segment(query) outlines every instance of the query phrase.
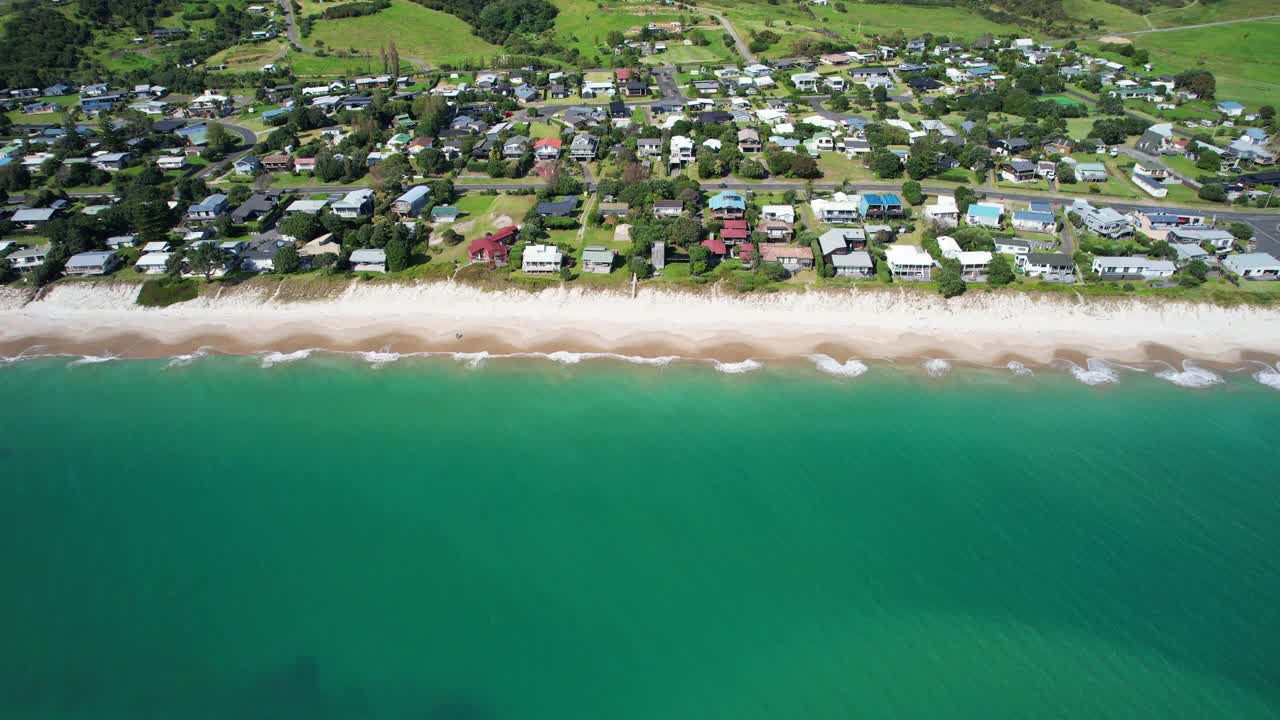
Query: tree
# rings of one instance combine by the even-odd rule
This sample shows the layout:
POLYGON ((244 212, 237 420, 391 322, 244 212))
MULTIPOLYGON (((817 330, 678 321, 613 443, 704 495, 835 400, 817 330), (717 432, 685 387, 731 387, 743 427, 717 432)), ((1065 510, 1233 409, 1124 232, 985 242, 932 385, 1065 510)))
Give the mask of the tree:
POLYGON ((1207 183, 1202 185, 1198 192, 1198 198, 1213 202, 1225 202, 1227 198, 1226 192, 1223 186, 1217 183, 1207 183))
POLYGON ((739 165, 737 171, 737 176, 748 179, 762 179, 768 177, 768 171, 761 163, 755 160, 744 160, 739 165))
POLYGON ((278 249, 273 258, 273 266, 274 272, 282 274, 291 274, 297 272, 301 266, 299 255, 296 248, 293 244, 285 244, 278 249))
POLYGON ((629 259, 627 265, 628 269, 640 279, 646 279, 652 276, 654 269, 650 261, 646 258, 640 255, 632 255, 629 259))
POLYGON ((1197 258, 1191 261, 1186 268, 1186 272, 1190 275, 1195 278, 1201 283, 1206 281, 1209 270, 1209 266, 1202 260, 1197 258))
POLYGON ((709 269, 711 253, 708 248, 700 244, 695 244, 688 248, 688 252, 690 260, 690 270, 691 274, 696 276, 704 273, 709 269))
POLYGON ((998 287, 1002 287, 1014 282, 1015 277, 1012 265, 1007 255, 1003 254, 994 254, 988 268, 988 282, 992 285, 998 287))
POLYGON ((962 185, 956 188, 954 192, 955 200, 960 214, 965 214, 972 203, 977 201, 977 194, 971 189, 966 186, 962 185))
POLYGON ((1217 172, 1221 166, 1221 155, 1214 151, 1205 149, 1201 151, 1199 156, 1195 164, 1197 168, 1212 172, 1217 172))
POLYGON ((822 176, 822 172, 814 159, 806 155, 797 155, 792 159, 790 173, 793 177, 810 180, 822 176))
POLYGON ((1229 231, 1232 236, 1243 243, 1251 239, 1254 235, 1254 227, 1244 222, 1232 222, 1229 227, 1229 231))
POLYGON ((901 177, 902 173, 902 165, 897 155, 885 148, 878 148, 871 153, 868 159, 868 166, 878 178, 885 179, 901 177))
POLYGON ((395 237, 388 241, 384 249, 388 271, 395 272, 401 271, 410 266, 411 254, 408 243, 401 235, 401 233, 396 233, 395 237))
POLYGON ((225 260, 221 250, 214 242, 204 242, 187 254, 187 264, 191 272, 205 276, 206 281, 210 280, 214 273, 223 268, 225 260))
POLYGON ((902 188, 903 195, 907 202, 913 206, 918 205, 924 201, 924 195, 920 183, 914 180, 909 180, 903 183, 902 188))
POLYGON ((1210 71, 1202 69, 1190 69, 1177 74, 1174 80, 1175 88, 1183 89, 1196 94, 1202 99, 1213 99, 1216 91, 1216 78, 1210 71))
POLYGON ((771 282, 780 282, 784 280, 788 277, 788 271, 778 262, 765 262, 760 264, 760 269, 763 275, 771 282))
POLYGON ((939 291, 944 298, 951 298, 962 294, 966 291, 967 287, 961 275, 958 263, 953 260, 947 259, 942 261, 941 267, 938 272, 937 281, 939 291))
POLYGON ((303 242, 309 241, 320 235, 323 227, 317 217, 308 213, 300 212, 295 212, 280 222, 278 226, 279 232, 284 236, 303 242))
POLYGON ((830 109, 835 112, 841 113, 849 111, 850 106, 850 100, 842 93, 833 96, 830 102, 830 109))

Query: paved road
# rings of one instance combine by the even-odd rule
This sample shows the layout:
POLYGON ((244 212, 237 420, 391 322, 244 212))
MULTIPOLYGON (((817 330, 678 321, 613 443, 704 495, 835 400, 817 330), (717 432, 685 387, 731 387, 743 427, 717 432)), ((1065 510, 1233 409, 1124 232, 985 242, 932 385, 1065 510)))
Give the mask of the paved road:
POLYGON ((748 45, 731 24, 723 15, 703 8, 695 8, 696 11, 706 14, 716 19, 734 40, 739 52, 743 57, 747 64, 757 64, 757 57, 750 51, 748 45))
POLYGON ((249 153, 257 139, 256 132, 244 127, 225 122, 219 121, 222 126, 240 136, 241 142, 239 149, 220 161, 213 163, 195 175, 195 177, 205 179, 218 175, 233 163, 249 153))
POLYGON ((291 0, 280 0, 280 4, 285 13, 287 25, 286 30, 286 34, 290 42, 302 50, 307 50, 307 48, 302 42, 301 36, 297 26, 295 15, 292 6, 291 0))

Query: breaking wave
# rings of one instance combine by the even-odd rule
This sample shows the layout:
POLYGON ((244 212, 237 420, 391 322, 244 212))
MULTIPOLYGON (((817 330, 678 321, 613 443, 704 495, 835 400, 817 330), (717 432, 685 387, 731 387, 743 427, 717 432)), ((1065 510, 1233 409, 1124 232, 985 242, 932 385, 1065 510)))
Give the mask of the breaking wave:
POLYGON ((942 377, 948 374, 952 368, 951 363, 945 359, 935 358, 931 358, 922 363, 922 366, 929 376, 934 377, 942 377))
POLYGON ((399 353, 386 351, 369 351, 357 353, 362 359, 374 367, 378 367, 398 361, 403 356, 399 353))
POLYGON ((728 374, 740 374, 747 373, 759 370, 765 367, 763 363, 752 359, 748 359, 743 361, 734 363, 730 363, 718 361, 714 361, 714 367, 716 371, 728 374))
POLYGON ((858 377, 866 373, 869 368, 865 363, 852 358, 841 364, 830 356, 823 354, 813 354, 805 357, 813 362, 816 368, 820 371, 827 374, 840 377, 858 377))
POLYGON ((1015 376, 1033 376, 1034 372, 1024 364, 1018 361, 1011 361, 1006 364, 1007 369, 1015 376))
POLYGON ((1264 363, 1260 363, 1264 368, 1255 372, 1251 375, 1258 383, 1280 391, 1280 363, 1273 367, 1264 363))
POLYGON ((206 348, 201 347, 191 353, 172 356, 165 368, 171 368, 185 366, 196 360, 207 356, 208 352, 206 348))
POLYGON ((92 365, 112 361, 118 359, 118 356, 100 356, 84 355, 68 363, 68 366, 92 365))
POLYGON ((260 363, 261 368, 270 368, 278 364, 285 364, 307 359, 315 352, 315 349, 304 349, 288 353, 274 352, 270 352, 263 356, 260 363))
POLYGON ((1183 360, 1181 371, 1171 366, 1164 370, 1156 373, 1156 377, 1166 380, 1181 387, 1202 388, 1222 383, 1224 379, 1219 375, 1211 371, 1197 366, 1190 360, 1183 360))
POLYGON ((1099 385, 1119 382, 1119 373, 1104 360, 1093 358, 1086 360, 1086 367, 1082 367, 1070 361, 1066 361, 1070 373, 1079 381, 1087 385, 1099 385))

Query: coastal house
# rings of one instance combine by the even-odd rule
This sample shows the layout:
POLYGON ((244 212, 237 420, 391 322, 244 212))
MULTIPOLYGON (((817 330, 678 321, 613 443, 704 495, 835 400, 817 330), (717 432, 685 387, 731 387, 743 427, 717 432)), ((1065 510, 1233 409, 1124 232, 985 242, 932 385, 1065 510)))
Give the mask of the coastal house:
POLYGON ((966 213, 966 224, 972 226, 999 228, 1003 213, 1003 206, 992 203, 971 203, 966 213))
POLYGON ((349 261, 353 270, 359 272, 369 272, 386 273, 386 255, 384 249, 372 248, 364 248, 352 251, 349 257, 349 261))
POLYGON ((1000 164, 1000 174, 1003 179, 1009 182, 1018 183, 1029 182, 1036 179, 1036 166, 1032 163, 1026 160, 1014 158, 1000 164))
POLYGON ((1054 214, 1050 212, 1044 212, 1029 210, 1021 210, 1012 212, 1011 219, 1011 224, 1014 229, 1032 232, 1051 233, 1055 231, 1057 222, 1054 214))
POLYGON ((866 231, 860 228, 836 228, 823 233, 818 239, 819 247, 824 259, 829 261, 833 256, 847 254, 855 250, 865 249, 867 244, 866 231))
POLYGON ((1280 279, 1280 261, 1267 253, 1258 252, 1245 254, 1230 255, 1223 259, 1222 264, 1225 269, 1247 280, 1275 280, 1280 279))
POLYGON ((509 258, 509 248, 499 240, 490 235, 475 239, 468 245, 468 257, 471 262, 490 263, 500 267, 506 266, 509 258))
POLYGON ((1168 229, 1163 234, 1163 239, 1171 243, 1190 243, 1202 246, 1209 245, 1218 255, 1230 251, 1234 244, 1235 238, 1230 232, 1221 229, 1195 226, 1168 229))
POLYGON ((107 275, 122 263, 120 257, 115 251, 98 251, 96 252, 84 252, 73 255, 67 259, 65 266, 65 274, 74 276, 107 275))
POLYGON ((562 147, 562 140, 558 137, 545 137, 537 140, 533 146, 535 159, 541 161, 554 161, 559 157, 562 147))
POLYGON ((7 258, 10 262, 13 269, 21 273, 28 272, 44 264, 50 248, 49 244, 45 244, 11 252, 7 258))
POLYGON ((810 201, 811 208, 818 222, 829 224, 850 224, 858 220, 860 203, 842 192, 835 192, 830 199, 816 198, 810 201))
POLYGON ((1091 182, 1106 182, 1109 176, 1105 164, 1098 162, 1084 162, 1075 164, 1074 171, 1075 177, 1078 182, 1090 183, 1091 182))
POLYGON ((242 175, 255 176, 261 172, 262 168, 262 162, 256 157, 252 155, 247 155, 237 160, 233 163, 233 167, 236 174, 242 175))
POLYGON ((760 215, 761 220, 771 220, 784 222, 790 224, 794 224, 795 220, 795 210, 793 206, 784 204, 782 205, 765 205, 761 208, 760 215))
POLYGON ((757 230, 763 234, 768 242, 790 242, 793 236, 793 228, 792 224, 781 220, 769 220, 765 219, 757 226, 757 230))
POLYGON ((870 193, 861 195, 859 202, 859 214, 865 218, 878 218, 885 219, 893 217, 900 217, 903 213, 903 202, 896 193, 870 193))
POLYGON ((1062 253, 1027 253, 1029 254, 1016 256, 1023 271, 1026 275, 1052 281, 1069 283, 1074 281, 1074 261, 1068 256, 1062 253))
POLYGON ((228 199, 226 195, 220 193, 216 193, 206 197, 200 202, 189 206, 186 215, 186 221, 190 224, 201 224, 213 222, 227 213, 228 199))
POLYGON ((950 228, 958 226, 959 212, 954 196, 948 195, 939 195, 934 203, 925 205, 923 209, 924 218, 942 228, 950 228))
POLYGON ((993 238, 996 253, 1015 256, 1020 256, 1029 254, 1031 249, 1031 244, 1028 240, 1016 238, 998 238, 993 238))
POLYGON ((582 256, 583 271, 595 274, 608 274, 612 269, 615 258, 615 251, 599 246, 588 246, 583 249, 582 256))
POLYGON ((656 200, 653 204, 653 213, 656 218, 670 218, 680 216, 683 212, 683 203, 678 200, 656 200))
POLYGON ((721 191, 709 199, 708 206, 713 216, 719 219, 740 219, 744 216, 746 208, 746 202, 743 195, 735 191, 721 191))
POLYGON ((150 252, 142 255, 135 264, 135 268, 139 273, 156 275, 165 273, 167 269, 169 260, 172 255, 172 252, 150 252))
POLYGON ((894 280, 901 281, 927 282, 931 279, 934 262, 932 256, 920 247, 908 245, 886 247, 886 263, 894 280))
POLYGON ((335 215, 347 219, 357 219, 371 214, 374 197, 374 192, 370 189, 361 189, 349 192, 341 199, 331 204, 331 210, 335 215))
POLYGON ((832 256, 828 262, 832 265, 836 277, 856 279, 863 279, 872 277, 875 272, 874 264, 869 253, 864 250, 857 250, 832 256))
POLYGON ((276 206, 276 195, 264 192, 255 192, 239 206, 231 212, 230 217, 233 224, 240 224, 257 221, 272 213, 276 206))
POLYGON ((1131 279, 1150 280, 1171 277, 1176 270, 1174 263, 1167 260, 1155 260, 1143 257, 1098 256, 1093 259, 1091 270, 1106 280, 1124 280, 1131 279))
POLYGON ((580 200, 578 196, 565 196, 555 200, 538 203, 535 208, 535 213, 539 216, 545 218, 569 218, 577 214, 580 200))
POLYGON ((522 257, 522 270, 527 273, 536 274, 554 273, 559 271, 563 262, 563 255, 560 249, 554 245, 535 244, 525 248, 522 257))
POLYGON ((398 197, 392 204, 391 209, 398 217, 417 217, 424 207, 430 203, 430 189, 424 185, 419 185, 411 188, 398 197))
POLYGON ((1132 219, 1109 207, 1095 208, 1086 201, 1078 200, 1073 203, 1072 210, 1078 214, 1089 231, 1101 236, 1114 239, 1133 235, 1135 231, 1132 219))

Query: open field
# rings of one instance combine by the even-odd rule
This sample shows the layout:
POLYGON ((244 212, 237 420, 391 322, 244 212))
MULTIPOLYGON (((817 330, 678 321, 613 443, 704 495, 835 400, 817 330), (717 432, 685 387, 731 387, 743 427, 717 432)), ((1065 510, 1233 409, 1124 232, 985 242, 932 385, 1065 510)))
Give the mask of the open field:
POLYGON ((848 12, 840 13, 833 4, 825 7, 813 6, 812 11, 818 18, 818 27, 833 31, 845 39, 858 39, 859 27, 863 36, 874 34, 888 35, 900 29, 914 36, 926 29, 933 28, 934 32, 954 38, 972 39, 985 33, 1000 34, 1021 31, 1015 26, 996 23, 966 9, 947 7, 926 7, 845 1, 848 12))
POLYGON ((428 9, 405 0, 391 0, 391 7, 372 15, 315 22, 311 36, 307 40, 308 45, 325 48, 330 52, 341 50, 377 55, 382 47, 394 41, 402 59, 414 58, 433 65, 457 63, 467 60, 491 57, 501 52, 499 48, 473 35, 470 26, 453 15, 428 9))
POLYGON ((681 20, 680 14, 668 11, 662 12, 656 5, 648 6, 629 4, 605 3, 605 7, 597 7, 598 3, 588 0, 554 0, 553 4, 560 10, 555 20, 553 32, 563 46, 576 49, 585 57, 599 57, 598 47, 605 43, 608 34, 615 31, 625 33, 639 30, 649 23, 660 23, 681 20))
POLYGON ((1280 65, 1273 53, 1263 50, 1280 46, 1280 20, 1251 22, 1148 34, 1133 37, 1136 46, 1150 51, 1154 73, 1176 73, 1182 70, 1202 67, 1213 72, 1217 80, 1217 98, 1238 100, 1254 110, 1261 104, 1280 104, 1280 65))
POLYGON ((705 46, 686 46, 678 43, 670 45, 666 52, 646 57, 641 60, 647 64, 674 64, 678 65, 698 63, 719 64, 734 62, 740 62, 736 54, 736 49, 731 46, 726 46, 723 40, 723 32, 708 33, 710 43, 705 46))
POLYGON ((1128 9, 1103 0, 1063 0, 1063 6, 1068 16, 1086 24, 1091 18, 1100 22, 1100 31, 1123 32, 1149 29, 1149 26, 1142 16, 1128 9))
POLYGON ((1213 2, 1204 2, 1200 0, 1192 0, 1181 8, 1171 8, 1157 9, 1146 16, 1154 27, 1171 27, 1280 14, 1280 9, 1273 0, 1217 0, 1213 2))

